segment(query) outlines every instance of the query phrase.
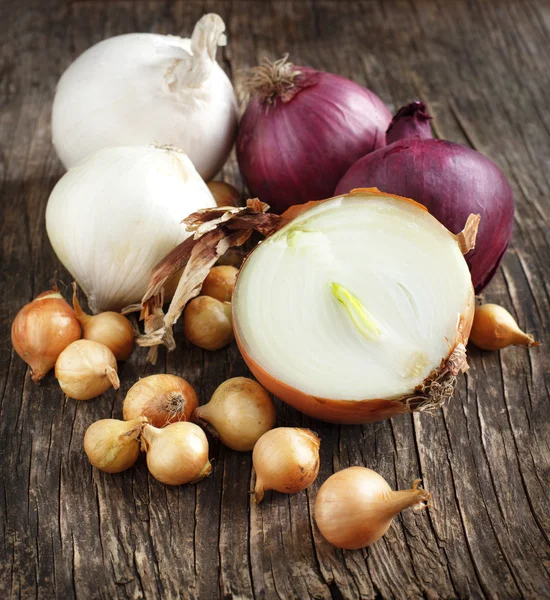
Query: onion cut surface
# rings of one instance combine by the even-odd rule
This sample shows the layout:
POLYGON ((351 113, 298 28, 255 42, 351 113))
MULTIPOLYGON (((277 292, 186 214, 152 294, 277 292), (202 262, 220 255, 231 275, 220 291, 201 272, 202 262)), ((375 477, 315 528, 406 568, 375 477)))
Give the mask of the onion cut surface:
POLYGON ((374 421, 405 412, 438 406, 451 395, 458 372, 466 366, 464 348, 471 326, 475 299, 469 271, 456 238, 420 205, 398 197, 359 190, 351 194, 308 205, 291 222, 257 246, 241 269, 232 300, 236 338, 245 360, 257 379, 275 395, 307 414, 325 420, 346 423, 374 421))

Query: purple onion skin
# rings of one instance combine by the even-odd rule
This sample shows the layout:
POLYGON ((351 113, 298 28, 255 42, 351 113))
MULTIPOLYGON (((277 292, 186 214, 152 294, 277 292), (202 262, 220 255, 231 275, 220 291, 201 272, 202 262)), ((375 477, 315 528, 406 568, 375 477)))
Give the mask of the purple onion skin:
POLYGON ((361 157, 385 145, 385 132, 391 120, 391 114, 379 97, 365 88, 340 76, 304 67, 293 67, 301 72, 296 81, 298 90, 290 99, 274 98, 271 104, 262 103, 257 97, 252 97, 241 120, 236 145, 239 166, 250 194, 269 204, 273 212, 281 213, 290 206, 312 200, 318 200, 330 197, 336 185, 347 170, 361 157))
POLYGON ((408 138, 393 143, 362 158, 351 167, 336 187, 335 194, 339 195, 360 187, 376 187, 381 191, 411 198, 422 204, 448 229, 455 234, 462 230, 469 214, 473 213, 482 215, 475 248, 466 255, 476 293, 484 289, 495 273, 508 246, 513 230, 514 204, 512 191, 502 171, 490 160, 474 150, 452 142, 435 139, 408 138))

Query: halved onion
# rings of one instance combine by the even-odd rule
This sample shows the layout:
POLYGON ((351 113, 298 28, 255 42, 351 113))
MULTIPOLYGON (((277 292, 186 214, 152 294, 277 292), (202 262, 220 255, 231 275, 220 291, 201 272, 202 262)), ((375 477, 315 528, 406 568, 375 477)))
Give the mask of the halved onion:
POLYGON ((285 216, 294 219, 258 245, 242 266, 233 296, 233 313, 236 338, 243 357, 258 381, 276 396, 310 416, 331 422, 358 423, 381 420, 401 413, 437 407, 452 396, 458 373, 466 368, 465 347, 471 326, 474 308, 474 291, 463 253, 472 247, 479 218, 471 217, 464 232, 455 236, 416 202, 370 190, 355 190, 351 194, 291 208, 285 216))

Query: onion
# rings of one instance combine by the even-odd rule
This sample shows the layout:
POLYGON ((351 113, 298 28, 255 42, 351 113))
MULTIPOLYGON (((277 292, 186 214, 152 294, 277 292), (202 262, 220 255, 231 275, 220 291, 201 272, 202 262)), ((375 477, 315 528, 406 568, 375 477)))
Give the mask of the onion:
POLYGON ((231 304, 227 302, 223 302, 208 296, 199 296, 187 304, 184 314, 184 333, 188 340, 193 344, 201 348, 211 351, 218 350, 228 345, 233 339, 232 317, 231 304))
POLYGON ((95 422, 89 426, 85 434, 83 444, 85 452, 91 464, 100 470, 110 473, 119 473, 134 465, 139 455, 139 437, 148 420, 144 417, 139 417, 130 421, 122 421, 115 419, 105 419, 95 422))
POLYGON ((503 173, 493 162, 475 150, 448 141, 431 139, 429 120, 424 103, 416 102, 401 109, 395 117, 387 133, 388 146, 362 158, 349 169, 337 186, 335 194, 346 193, 357 187, 374 186, 383 191, 412 198, 424 205, 449 230, 456 233, 463 228, 469 213, 480 213, 481 220, 475 249, 466 256, 476 293, 480 292, 493 277, 508 246, 512 233, 514 213, 514 202, 511 189, 503 173))
POLYGON ((321 486, 316 499, 314 510, 315 520, 322 534, 331 544, 344 549, 359 549, 373 544, 386 533, 394 517, 405 508, 412 507, 420 509, 426 508, 432 495, 419 487, 420 480, 415 480, 410 490, 393 491, 384 478, 372 470, 361 467, 350 467, 334 474, 321 486))
POLYGON ((259 439, 274 426, 276 418, 276 411, 272 400, 265 390, 256 382, 244 377, 236 377, 227 380, 218 387, 208 403, 195 409, 193 413, 193 420, 213 435, 219 438, 223 444, 236 451, 251 451, 259 439))
POLYGON ((119 313, 110 311, 91 316, 84 312, 80 305, 77 296, 76 285, 73 281, 73 306, 74 312, 82 327, 84 339, 95 341, 105 345, 112 351, 117 361, 122 361, 127 360, 131 353, 133 348, 134 338, 134 331, 131 322, 123 315, 119 313))
POLYGON ((238 269, 230 265, 220 265, 212 268, 202 284, 201 295, 209 296, 223 302, 230 302, 232 297, 233 292, 238 272, 238 269))
POLYGON ((197 482, 210 474, 212 467, 208 457, 209 446, 206 436, 200 427, 192 423, 180 421, 172 423, 161 429, 155 427, 151 425, 145 425, 141 434, 141 449, 147 453, 147 466, 152 476, 160 482, 170 485, 178 485, 197 482))
POLYGON ((123 419, 127 421, 143 416, 147 418, 150 424, 160 429, 171 423, 190 420, 192 413, 198 405, 198 399, 192 386, 183 378, 169 374, 155 374, 138 380, 128 391, 123 403, 123 419))
POLYGON ((262 65, 251 70, 246 83, 252 97, 241 120, 237 140, 237 156, 240 169, 250 193, 268 203, 275 212, 280 212, 292 205, 310 200, 321 199, 331 196, 337 183, 351 165, 362 156, 385 145, 385 133, 392 116, 382 101, 374 93, 343 77, 309 68, 293 66, 285 57, 275 62, 265 60, 262 65))
POLYGON ((81 338, 81 329, 80 324, 75 313, 56 288, 41 294, 19 311, 12 324, 11 333, 11 338, 13 346, 18 355, 31 367, 31 378, 36 383, 42 380, 48 371, 53 368, 61 352, 73 342, 81 338))
POLYGON ((239 206, 240 195, 233 185, 220 181, 211 181, 206 184, 213 196, 218 206, 239 206))
POLYGON ((175 145, 187 153, 200 175, 207 180, 219 171, 233 146, 237 127, 237 107, 231 82, 215 60, 217 47, 225 44, 225 25, 218 15, 206 14, 197 24, 190 39, 155 34, 137 33, 117 36, 103 41, 88 49, 70 65, 59 81, 53 105, 52 122, 53 141, 60 159, 67 168, 73 167, 84 158, 105 147, 159 143, 175 145))
POLYGON ((470 341, 480 349, 492 351, 503 349, 511 345, 519 346, 528 348, 542 345, 535 340, 533 336, 522 331, 511 314, 507 310, 500 306, 495 304, 485 304, 476 307, 473 324, 471 330, 470 341))
POLYGON ((64 175, 51 193, 46 210, 46 229, 54 251, 88 297, 88 303, 93 313, 109 310, 117 311, 140 300, 146 289, 148 280, 156 263, 189 235, 181 223, 182 219, 199 208, 216 206, 214 198, 186 155, 172 147, 136 146, 103 149, 64 175))
POLYGON ((111 387, 119 390, 120 384, 117 372, 117 364, 115 356, 109 348, 101 343, 90 340, 80 339, 67 346, 60 354, 55 365, 55 374, 61 388, 67 397, 79 400, 89 400, 103 393, 111 387))
POLYGON ((253 465, 256 473, 255 494, 255 499, 258 504, 262 501, 266 490, 273 490, 283 493, 296 493, 305 489, 311 485, 317 477, 320 465, 320 438, 311 430, 289 427, 279 427, 266 432, 259 439, 254 446, 253 453, 253 465))
POLYGON ((346 423, 375 421, 409 411, 436 407, 452 396, 457 374, 466 367, 465 348, 474 312, 474 295, 469 272, 463 254, 472 247, 478 219, 471 216, 464 231, 455 237, 417 202, 371 190, 357 190, 352 194, 294 208, 281 217, 286 224, 256 247, 241 268, 233 296, 233 320, 236 339, 243 356, 256 379, 273 394, 305 413, 323 420, 346 423))

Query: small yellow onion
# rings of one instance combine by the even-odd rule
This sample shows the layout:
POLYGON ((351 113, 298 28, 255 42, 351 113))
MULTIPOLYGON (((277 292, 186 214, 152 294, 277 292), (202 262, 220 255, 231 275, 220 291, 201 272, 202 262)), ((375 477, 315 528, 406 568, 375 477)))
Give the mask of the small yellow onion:
POLYGON ((215 391, 211 399, 206 405, 198 407, 193 414, 193 419, 213 433, 224 444, 233 450, 242 451, 251 451, 260 437, 274 426, 276 418, 275 407, 270 397, 263 387, 253 380, 243 377, 235 377, 224 382, 215 391))
POLYGON ((217 181, 211 181, 206 184, 215 199, 218 207, 229 206, 238 206, 239 204, 240 194, 233 186, 225 182, 217 181))
POLYGON ((470 341, 479 348, 483 350, 500 350, 511 345, 526 347, 540 346, 541 344, 535 340, 533 336, 524 332, 520 329, 512 315, 504 308, 495 304, 485 304, 476 307, 473 324, 470 335, 470 341))
POLYGON ((119 313, 111 311, 103 312, 93 316, 85 313, 79 304, 76 293, 76 284, 73 282, 73 305, 74 311, 83 328, 83 338, 101 343, 108 347, 113 353, 116 359, 123 361, 129 357, 133 349, 134 337, 134 333, 131 322, 123 315, 119 313))
POLYGON ((294 493, 306 489, 317 478, 320 462, 319 458, 320 440, 316 434, 306 429, 280 427, 267 432, 258 441, 254 447, 253 454, 253 464, 256 474, 255 497, 257 503, 262 502, 265 490, 273 490, 284 493, 294 493))
POLYGON ((161 428, 171 423, 181 421, 188 421, 198 405, 197 395, 192 387, 187 381, 180 377, 168 374, 156 374, 141 379, 130 388, 124 400, 123 407, 123 420, 130 420, 140 416, 145 416, 153 427, 161 428))
POLYGON ((56 288, 41 294, 18 312, 12 324, 11 337, 13 346, 18 355, 30 366, 33 382, 39 382, 49 370, 53 368, 58 357, 67 346, 81 337, 81 328, 73 310, 56 288))
POLYGON ((55 366, 55 374, 63 391, 68 397, 79 400, 88 400, 103 393, 112 386, 117 390, 120 384, 117 372, 117 365, 116 360, 111 350, 101 343, 89 340, 78 340, 69 345, 59 356, 55 366))
POLYGON ((336 473, 324 482, 317 495, 314 511, 316 523, 323 536, 333 545, 345 549, 358 549, 371 545, 382 537, 387 531, 394 517, 405 508, 412 507, 425 508, 431 497, 430 493, 419 487, 420 480, 416 480, 410 490, 393 491, 383 477, 370 469, 362 467, 350 467, 336 473))
POLYGON ((144 416, 128 421, 123 421, 116 419, 104 419, 93 423, 86 431, 83 444, 85 452, 91 464, 100 470, 110 473, 118 473, 127 469, 134 465, 139 455, 139 437, 144 426, 148 422, 144 416))
POLYGON ((200 427, 192 423, 180 421, 169 425, 162 429, 149 425, 145 426, 141 435, 142 448, 147 454, 147 466, 152 476, 160 482, 170 485, 177 485, 199 481, 208 475, 211 471, 211 464, 208 458, 208 452, 209 448, 206 436, 200 427))
POLYGON ((237 277, 238 269, 230 265, 221 265, 211 268, 203 283, 201 290, 201 294, 205 296, 209 296, 223 302, 230 302, 231 300, 237 277))
POLYGON ((231 304, 227 302, 222 302, 208 296, 200 296, 190 301, 184 310, 184 334, 190 342, 199 347, 211 351, 218 350, 228 345, 233 339, 231 304))

